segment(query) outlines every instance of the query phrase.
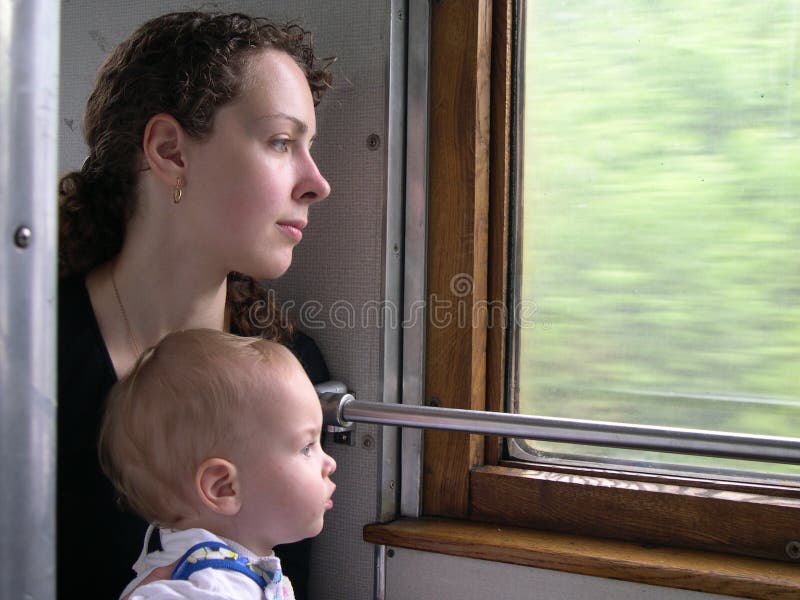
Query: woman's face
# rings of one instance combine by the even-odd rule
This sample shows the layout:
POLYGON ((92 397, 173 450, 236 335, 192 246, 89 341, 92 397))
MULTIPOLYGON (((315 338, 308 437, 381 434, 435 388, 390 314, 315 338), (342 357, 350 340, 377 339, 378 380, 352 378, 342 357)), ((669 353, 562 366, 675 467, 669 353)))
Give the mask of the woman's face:
POLYGON ((186 154, 186 177, 181 208, 186 207, 186 221, 209 267, 241 272, 257 278, 275 278, 283 274, 291 264, 293 247, 301 240, 311 204, 328 196, 331 187, 320 173, 310 152, 316 133, 316 124, 313 100, 305 75, 291 57, 282 51, 268 50, 251 57, 244 93, 237 99, 219 109, 214 119, 210 135, 202 140, 189 140, 186 154))

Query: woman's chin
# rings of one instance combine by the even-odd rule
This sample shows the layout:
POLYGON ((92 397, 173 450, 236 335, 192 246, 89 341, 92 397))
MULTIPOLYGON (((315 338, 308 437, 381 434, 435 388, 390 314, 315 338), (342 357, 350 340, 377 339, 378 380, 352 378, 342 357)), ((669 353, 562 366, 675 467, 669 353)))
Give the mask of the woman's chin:
POLYGON ((266 264, 255 265, 247 274, 255 279, 268 280, 277 279, 286 273, 290 268, 292 261, 292 251, 283 254, 279 257, 275 257, 266 264))

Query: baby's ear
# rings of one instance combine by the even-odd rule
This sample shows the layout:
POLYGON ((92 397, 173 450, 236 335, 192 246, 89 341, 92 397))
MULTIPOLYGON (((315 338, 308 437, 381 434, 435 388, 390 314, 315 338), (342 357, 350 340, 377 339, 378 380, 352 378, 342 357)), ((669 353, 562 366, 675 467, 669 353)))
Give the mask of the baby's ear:
POLYGON ((241 507, 241 495, 237 468, 234 464, 227 460, 220 458, 210 458, 203 462, 197 469, 195 480, 196 489, 204 505, 217 513, 229 516, 237 514, 241 507))

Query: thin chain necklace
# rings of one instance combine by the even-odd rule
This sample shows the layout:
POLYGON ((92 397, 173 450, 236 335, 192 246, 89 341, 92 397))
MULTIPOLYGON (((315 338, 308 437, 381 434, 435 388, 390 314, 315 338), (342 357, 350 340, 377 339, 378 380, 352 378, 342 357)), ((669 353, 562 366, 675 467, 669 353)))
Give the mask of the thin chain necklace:
POLYGON ((111 269, 111 280, 114 293, 126 327, 130 344, 137 358, 140 356, 141 352, 140 347, 136 340, 124 306, 114 277, 115 265, 111 269))

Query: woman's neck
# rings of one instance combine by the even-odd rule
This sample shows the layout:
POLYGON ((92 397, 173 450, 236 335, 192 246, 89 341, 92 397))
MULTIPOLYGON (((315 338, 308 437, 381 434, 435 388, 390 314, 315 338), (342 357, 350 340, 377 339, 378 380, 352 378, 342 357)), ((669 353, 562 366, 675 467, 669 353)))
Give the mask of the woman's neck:
POLYGON ((178 261, 163 258, 150 250, 138 253, 123 250, 117 257, 92 271, 87 278, 86 283, 101 332, 118 376, 128 372, 135 362, 140 352, 154 345, 170 332, 184 329, 201 328, 221 329, 225 328, 226 273, 213 273, 190 259, 178 261))

